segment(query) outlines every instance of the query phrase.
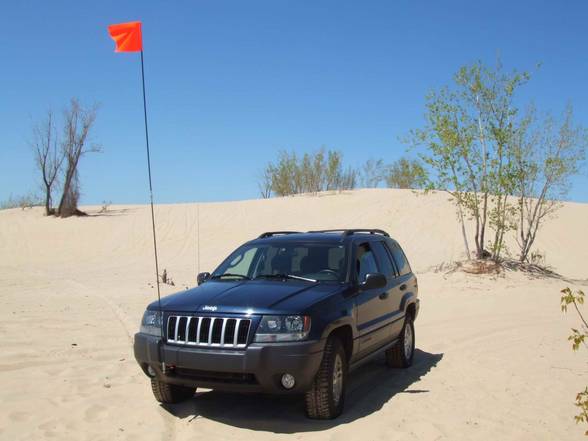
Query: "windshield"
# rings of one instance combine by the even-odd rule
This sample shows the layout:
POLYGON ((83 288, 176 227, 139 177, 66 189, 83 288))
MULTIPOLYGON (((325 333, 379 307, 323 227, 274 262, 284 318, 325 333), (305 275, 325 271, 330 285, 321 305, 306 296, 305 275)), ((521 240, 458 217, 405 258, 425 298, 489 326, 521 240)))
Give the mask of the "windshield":
POLYGON ((231 254, 212 274, 213 278, 229 280, 240 279, 270 278, 277 275, 291 276, 319 281, 344 281, 346 274, 346 255, 344 246, 339 244, 325 244, 313 243, 305 244, 271 243, 273 244, 244 245, 231 254))

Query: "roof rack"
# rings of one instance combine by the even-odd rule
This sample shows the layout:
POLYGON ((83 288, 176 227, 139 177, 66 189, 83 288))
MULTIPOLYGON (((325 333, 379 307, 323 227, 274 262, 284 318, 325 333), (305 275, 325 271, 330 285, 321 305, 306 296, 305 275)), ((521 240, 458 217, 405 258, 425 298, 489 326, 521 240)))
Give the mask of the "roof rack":
POLYGON ((309 231, 309 233, 324 233, 337 232, 341 232, 344 237, 352 235, 356 233, 360 233, 377 234, 382 235, 386 237, 390 237, 388 233, 383 230, 379 229, 330 229, 326 230, 319 230, 309 231))
POLYGON ((274 231, 272 232, 265 232, 258 236, 258 239, 266 238, 271 237, 277 235, 284 235, 300 233, 301 232, 295 231, 274 231))

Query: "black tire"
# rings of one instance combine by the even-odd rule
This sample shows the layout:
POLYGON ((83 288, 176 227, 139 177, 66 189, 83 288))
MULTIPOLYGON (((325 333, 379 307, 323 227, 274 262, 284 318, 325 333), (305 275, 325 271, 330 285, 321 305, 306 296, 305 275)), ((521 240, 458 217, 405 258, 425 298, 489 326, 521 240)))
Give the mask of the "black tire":
POLYGON ((407 314, 403 328, 400 334, 398 342, 392 347, 386 351, 386 362, 389 367, 398 368, 406 368, 411 366, 414 358, 415 340, 415 335, 413 319, 411 314, 407 314), (410 351, 408 355, 405 349, 405 342, 407 338, 411 338, 410 351))
POLYGON ((195 393, 195 388, 186 387, 164 383, 152 377, 151 382, 152 391, 155 398, 158 402, 168 404, 178 403, 186 400, 192 397, 195 393))
POLYGON ((337 417, 342 413, 344 406, 348 367, 346 353, 340 340, 335 337, 329 337, 326 343, 322 361, 311 388, 306 394, 305 399, 307 417, 314 419, 332 419, 337 417), (340 367, 340 387, 334 386, 334 374, 336 366, 340 367), (339 397, 337 401, 335 389, 339 391, 339 397))

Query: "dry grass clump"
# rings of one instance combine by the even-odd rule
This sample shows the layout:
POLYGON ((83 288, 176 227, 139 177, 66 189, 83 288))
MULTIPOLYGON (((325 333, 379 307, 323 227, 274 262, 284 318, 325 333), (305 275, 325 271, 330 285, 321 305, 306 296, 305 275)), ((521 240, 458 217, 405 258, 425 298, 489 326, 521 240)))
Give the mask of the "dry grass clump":
POLYGON ((492 260, 471 260, 462 263, 461 268, 463 272, 471 274, 499 274, 502 269, 500 263, 492 260))
POLYGON ((174 282, 168 274, 166 269, 164 269, 162 275, 159 276, 162 283, 172 286, 176 286, 174 282))
POLYGON ((472 259, 472 260, 449 262, 444 262, 431 269, 434 271, 432 272, 448 274, 460 271, 465 273, 479 275, 487 274, 494 275, 501 274, 508 271, 525 273, 532 277, 551 278, 557 278, 561 280, 562 276, 548 267, 536 263, 522 262, 512 259, 502 259, 498 261, 487 259, 472 259))

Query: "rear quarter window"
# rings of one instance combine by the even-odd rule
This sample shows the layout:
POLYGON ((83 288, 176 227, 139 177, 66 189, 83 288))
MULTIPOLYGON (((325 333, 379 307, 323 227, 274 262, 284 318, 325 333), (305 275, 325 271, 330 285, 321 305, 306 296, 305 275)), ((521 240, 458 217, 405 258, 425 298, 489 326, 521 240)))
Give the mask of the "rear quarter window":
POLYGON ((412 272, 408 261, 403 251, 399 245, 395 241, 389 240, 391 241, 386 241, 386 245, 391 254, 394 261, 399 272, 400 276, 411 273, 412 272))
POLYGON ((382 242, 373 242, 374 250, 378 259, 380 263, 380 267, 381 272, 385 275, 388 281, 393 280, 397 276, 393 261, 392 262, 390 254, 386 248, 385 249, 386 245, 382 242))

